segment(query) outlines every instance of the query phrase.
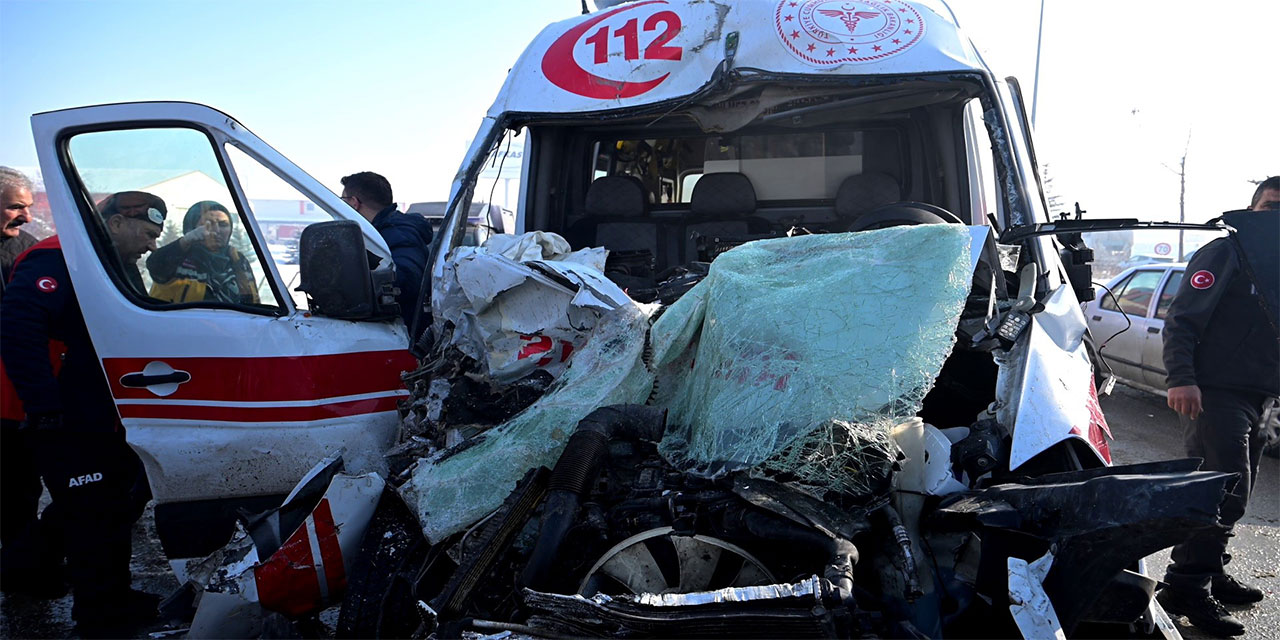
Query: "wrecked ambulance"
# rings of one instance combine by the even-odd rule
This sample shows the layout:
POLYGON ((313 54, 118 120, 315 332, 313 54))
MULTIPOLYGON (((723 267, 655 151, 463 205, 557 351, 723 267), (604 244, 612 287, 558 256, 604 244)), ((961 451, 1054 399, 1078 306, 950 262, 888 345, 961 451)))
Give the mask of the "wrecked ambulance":
POLYGON ((180 577, 231 537, 238 514, 275 508, 316 462, 341 449, 344 468, 389 486, 371 520, 321 528, 314 514, 294 540, 322 607, 345 594, 338 633, 364 638, 511 632, 535 636, 1051 636, 1097 624, 1177 635, 1156 602, 1140 558, 1216 524, 1216 506, 1229 478, 1180 462, 1112 468, 1077 293, 1090 289, 1081 251, 1034 226, 1049 222, 1018 83, 994 77, 942 2, 783 0, 738 2, 639 0, 546 27, 513 68, 454 182, 418 318, 407 328, 395 318, 387 245, 361 216, 229 116, 197 104, 120 104, 36 114, 33 124, 42 170, 89 329, 156 499, 157 532, 180 577), (238 211, 241 243, 259 285, 259 304, 164 303, 128 287, 92 206, 104 194, 126 189, 152 191, 176 207, 194 193, 238 211), (516 232, 504 247, 459 248, 481 169, 499 163, 512 144, 524 144, 516 232), (257 202, 289 192, 329 219, 304 229, 297 263, 273 256, 255 218, 257 202), (475 406, 496 396, 495 416, 477 420, 475 406))

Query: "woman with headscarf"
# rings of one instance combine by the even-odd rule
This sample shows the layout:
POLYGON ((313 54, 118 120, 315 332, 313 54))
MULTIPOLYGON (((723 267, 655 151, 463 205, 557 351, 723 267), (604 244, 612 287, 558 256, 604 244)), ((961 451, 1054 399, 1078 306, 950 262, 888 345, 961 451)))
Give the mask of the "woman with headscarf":
POLYGON ((229 244, 234 218, 225 206, 213 201, 201 201, 189 208, 183 219, 183 236, 151 253, 146 262, 148 270, 154 282, 150 293, 151 297, 171 302, 187 302, 210 301, 230 303, 257 304, 259 300, 254 278, 246 257, 229 244))

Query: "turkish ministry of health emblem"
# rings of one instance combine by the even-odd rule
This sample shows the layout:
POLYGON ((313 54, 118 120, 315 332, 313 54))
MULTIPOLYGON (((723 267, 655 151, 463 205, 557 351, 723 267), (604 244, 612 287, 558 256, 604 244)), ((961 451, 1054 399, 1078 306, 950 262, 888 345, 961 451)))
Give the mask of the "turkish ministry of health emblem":
POLYGON ((818 66, 829 66, 837 64, 874 62, 900 53, 918 42, 923 35, 925 26, 922 17, 911 5, 900 0, 868 0, 849 2, 826 0, 783 0, 776 5, 775 20, 778 35, 788 50, 802 61, 818 66))

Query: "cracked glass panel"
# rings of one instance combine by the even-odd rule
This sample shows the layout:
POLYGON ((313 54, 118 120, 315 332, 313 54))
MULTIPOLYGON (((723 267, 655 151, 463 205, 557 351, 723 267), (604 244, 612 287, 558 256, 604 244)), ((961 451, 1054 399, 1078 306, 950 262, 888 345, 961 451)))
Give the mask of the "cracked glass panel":
POLYGON ((583 349, 574 355, 571 365, 542 398, 509 421, 439 455, 419 462, 412 472, 411 478, 400 490, 409 505, 415 506, 426 537, 433 543, 464 528, 500 506, 528 470, 540 466, 553 467, 578 422, 596 408, 613 404, 643 403, 652 389, 653 379, 642 359, 649 317, 636 305, 621 307, 604 315, 583 349))
POLYGON ((750 243, 719 256, 706 279, 662 315, 653 328, 654 362, 659 378, 656 403, 669 407, 668 430, 660 450, 677 467, 708 476, 761 465, 812 488, 858 494, 885 471, 879 462, 892 459, 887 429, 916 413, 954 343, 954 332, 971 280, 969 231, 960 225, 922 225, 848 234, 811 235, 750 243))

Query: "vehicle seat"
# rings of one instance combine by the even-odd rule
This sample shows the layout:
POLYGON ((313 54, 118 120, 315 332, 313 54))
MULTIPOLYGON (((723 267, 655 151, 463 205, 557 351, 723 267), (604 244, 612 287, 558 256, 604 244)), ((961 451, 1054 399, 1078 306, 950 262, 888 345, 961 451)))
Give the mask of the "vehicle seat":
POLYGON ((847 230, 851 232, 865 231, 888 228, 894 226, 929 224, 964 224, 955 214, 933 204, 910 201, 902 201, 882 205, 866 212, 855 219, 847 230))
POLYGON ((649 201, 643 182, 633 176, 606 176, 597 179, 590 184, 585 197, 585 211, 587 216, 573 224, 568 231, 567 238, 574 247, 603 246, 612 251, 625 251, 648 250, 659 264, 665 264, 666 257, 661 223, 647 217, 649 201))
POLYGON ((868 172, 847 177, 839 186, 834 205, 838 229, 846 230, 867 211, 902 200, 901 188, 897 180, 887 174, 878 172, 868 172))
POLYGON ((705 174, 697 182, 691 195, 690 212, 684 219, 682 226, 683 261, 687 263, 697 258, 697 236, 725 236, 737 238, 747 238, 751 236, 767 236, 773 226, 768 219, 754 215, 757 204, 755 190, 749 178, 742 173, 726 172, 705 174))

